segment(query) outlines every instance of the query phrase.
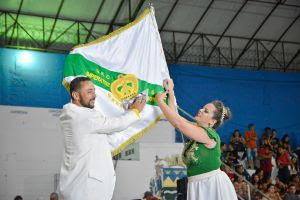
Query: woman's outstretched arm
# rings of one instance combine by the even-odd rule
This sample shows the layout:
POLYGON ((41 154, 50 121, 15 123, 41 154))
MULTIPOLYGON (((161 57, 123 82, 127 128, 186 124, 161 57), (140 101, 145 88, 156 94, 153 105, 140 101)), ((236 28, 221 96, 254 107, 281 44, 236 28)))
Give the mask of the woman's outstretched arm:
POLYGON ((167 92, 163 93, 158 93, 156 96, 156 100, 158 104, 165 116, 172 125, 176 128, 177 128, 184 134, 188 137, 198 142, 205 143, 208 148, 212 148, 214 147, 216 143, 214 139, 209 138, 206 132, 203 128, 196 126, 184 118, 179 115, 172 107, 167 105, 164 101, 164 99, 166 99, 167 92))

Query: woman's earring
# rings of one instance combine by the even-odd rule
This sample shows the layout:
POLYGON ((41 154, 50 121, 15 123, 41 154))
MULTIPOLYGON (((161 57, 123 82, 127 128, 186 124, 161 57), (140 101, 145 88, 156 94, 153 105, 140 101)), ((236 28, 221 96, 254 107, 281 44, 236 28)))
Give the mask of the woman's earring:
POLYGON ((212 124, 208 123, 209 128, 212 126, 210 125, 212 124))

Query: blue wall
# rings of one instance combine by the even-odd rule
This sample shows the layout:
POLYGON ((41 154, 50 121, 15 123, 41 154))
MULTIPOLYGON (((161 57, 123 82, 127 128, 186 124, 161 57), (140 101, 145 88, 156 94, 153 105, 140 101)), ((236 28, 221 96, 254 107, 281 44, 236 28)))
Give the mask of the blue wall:
POLYGON ((0 78, 1 76, 0 85, 0 105, 24 106, 33 107, 61 108, 69 99, 68 94, 64 88, 63 88, 61 83, 63 75, 63 68, 66 56, 67 55, 62 54, 46 53, 34 51, 20 50, 0 48, 0 78))
MULTIPOLYGON (((234 129, 240 129, 243 134, 249 122, 256 124, 256 129, 260 136, 265 125, 277 129, 280 137, 287 132, 293 140, 291 142, 294 147, 300 144, 300 73, 288 73, 253 71, 223 68, 215 68, 199 66, 175 65, 169 65, 170 76, 174 79, 176 96, 179 106, 193 115, 197 114, 198 109, 208 102, 217 99, 222 100, 225 104, 231 108, 234 118, 218 130, 223 141, 228 141, 234 129)), ((39 52, 0 48, 0 105, 24 106, 35 107, 60 108, 70 100, 68 94, 62 86, 61 82, 63 75, 63 68, 66 55, 62 54, 47 53, 39 52), (32 61, 27 62, 20 59, 24 52, 32 56, 32 61)))

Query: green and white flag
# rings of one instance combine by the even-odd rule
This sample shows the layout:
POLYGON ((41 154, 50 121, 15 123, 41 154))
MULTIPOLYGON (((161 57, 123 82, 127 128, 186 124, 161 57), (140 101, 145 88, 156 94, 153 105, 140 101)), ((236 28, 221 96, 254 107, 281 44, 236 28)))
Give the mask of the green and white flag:
POLYGON ((92 42, 75 47, 67 57, 64 70, 64 76, 63 85, 68 88, 70 82, 75 77, 81 75, 89 77, 94 83, 97 95, 95 105, 95 109, 99 110, 102 114, 108 117, 118 116, 125 112, 121 101, 129 99, 148 89, 148 100, 146 106, 140 115, 141 119, 132 126, 125 130, 109 136, 109 141, 112 148, 112 154, 113 156, 121 152, 127 146, 139 138, 155 124, 162 116, 162 112, 153 100, 157 92, 164 91, 163 86, 163 80, 169 77, 167 66, 154 14, 154 9, 151 7, 145 10, 136 20, 115 31, 92 42))

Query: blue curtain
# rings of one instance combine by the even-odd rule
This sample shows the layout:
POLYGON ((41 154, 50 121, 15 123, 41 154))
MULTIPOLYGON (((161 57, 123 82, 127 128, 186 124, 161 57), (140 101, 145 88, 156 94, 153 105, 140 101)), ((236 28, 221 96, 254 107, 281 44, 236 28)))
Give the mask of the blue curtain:
MULTIPOLYGON (((227 143, 235 129, 239 129, 243 135, 246 130, 249 123, 254 123, 259 137, 266 126, 277 129, 279 140, 287 132, 292 139, 291 143, 295 148, 300 142, 299 138, 300 128, 300 73, 285 73, 275 72, 255 71, 235 69, 206 67, 202 66, 178 65, 169 65, 170 76, 174 80, 176 97, 179 106, 194 116, 203 105, 216 99, 223 101, 232 111, 233 118, 217 130, 220 135, 222 140, 227 143)), ((181 137, 178 132, 176 136, 176 141, 181 141, 181 137)))

